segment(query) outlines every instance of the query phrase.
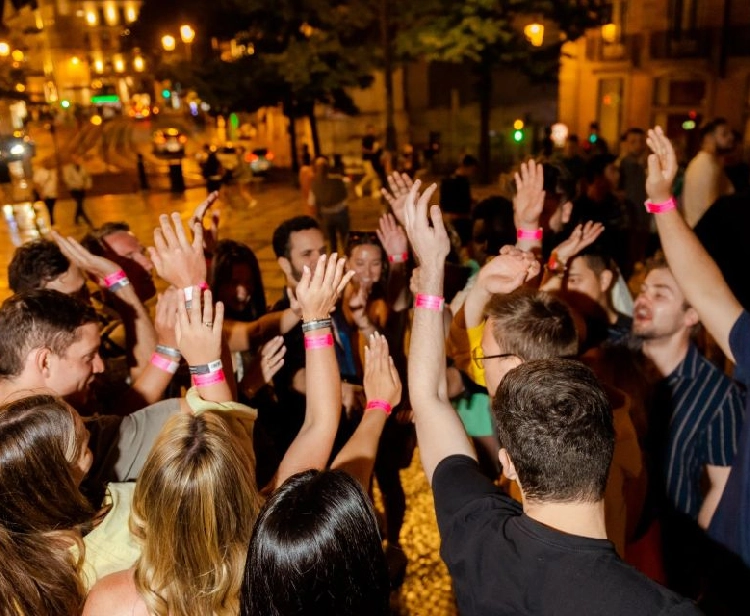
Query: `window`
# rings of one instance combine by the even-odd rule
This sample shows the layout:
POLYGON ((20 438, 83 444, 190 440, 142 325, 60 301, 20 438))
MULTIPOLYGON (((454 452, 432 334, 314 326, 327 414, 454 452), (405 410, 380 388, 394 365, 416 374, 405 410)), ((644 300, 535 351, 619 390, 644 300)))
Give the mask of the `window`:
POLYGON ((671 12, 670 12, 672 31, 675 38, 680 38, 685 35, 690 36, 695 32, 697 25, 697 8, 698 0, 672 0, 671 5, 671 12))
POLYGON ((599 80, 598 112, 597 116, 600 127, 601 135, 611 144, 615 144, 619 142, 621 130, 622 101, 623 95, 623 79, 619 77, 613 77, 611 78, 604 78, 599 80))

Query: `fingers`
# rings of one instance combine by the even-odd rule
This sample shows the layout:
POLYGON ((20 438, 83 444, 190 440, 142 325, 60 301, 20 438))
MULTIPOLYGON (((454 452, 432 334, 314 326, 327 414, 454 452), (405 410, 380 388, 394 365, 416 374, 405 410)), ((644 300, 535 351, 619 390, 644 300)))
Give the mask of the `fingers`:
MULTIPOLYGON (((214 309, 212 301, 212 296, 210 290, 206 290, 204 293, 203 302, 203 311, 202 322, 205 324, 209 323, 214 324, 214 309)), ((200 298, 200 291, 198 291, 198 295, 194 295, 194 304, 200 305, 201 301, 195 301, 195 298, 200 298)))
POLYGON ((417 222, 422 222, 427 216, 430 200, 432 196, 437 188, 437 184, 434 183, 426 189, 418 200, 416 215, 417 213, 417 222))
MULTIPOLYGON (((175 235, 180 246, 185 249, 190 245, 189 241, 187 239, 182 221, 179 213, 173 212, 171 215, 171 219, 174 227, 175 235)), ((202 237, 202 224, 198 226, 200 226, 201 230, 201 239, 202 237)), ((196 236, 197 234, 197 228, 196 230, 196 236)))
POLYGON ((354 270, 344 273, 336 289, 336 293, 337 297, 341 295, 344 290, 355 274, 354 270))
MULTIPOLYGON (((203 250, 203 244, 204 228, 202 223, 196 223, 193 229, 193 240, 191 246, 193 250, 203 250)), ((182 226, 181 224, 177 227, 182 233, 184 239, 184 232, 182 232, 182 226)))
MULTIPOLYGON (((327 259, 326 255, 320 255, 311 279, 310 286, 320 287, 329 268, 327 266, 327 259)), ((335 261, 336 257, 336 253, 332 253, 328 261, 329 267, 331 261, 335 261)))
MULTIPOLYGON (((159 216, 161 236, 163 237, 165 248, 172 249, 179 246, 179 241, 174 229, 170 223, 170 218, 165 213, 159 216)), ((155 242, 158 249, 160 244, 157 242, 156 231, 155 234, 155 242)))
MULTIPOLYGON (((221 336, 223 327, 224 313, 224 306, 223 302, 217 301, 213 309, 213 332, 221 336)), ((206 290, 206 294, 210 294, 204 298, 205 302, 210 304, 210 298, 211 300, 210 292, 206 290)))

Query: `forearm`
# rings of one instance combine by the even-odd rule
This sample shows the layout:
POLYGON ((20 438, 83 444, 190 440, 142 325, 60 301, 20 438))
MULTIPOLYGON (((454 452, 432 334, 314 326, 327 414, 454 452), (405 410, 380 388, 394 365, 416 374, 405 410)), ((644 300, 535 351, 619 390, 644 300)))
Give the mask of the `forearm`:
POLYGON ((484 312, 487 304, 491 298, 491 294, 482 288, 480 279, 477 281, 470 290, 466 298, 464 306, 464 318, 466 329, 470 329, 479 326, 484 320, 484 312))
MULTIPOLYGON (((429 482, 438 463, 447 456, 457 453, 474 456, 473 450, 468 443, 462 423, 448 401, 445 374, 445 359, 442 312, 418 307, 414 312, 408 367, 409 389, 423 466, 429 482)), ((420 294, 442 296, 443 278, 442 268, 420 272, 420 294)))
POLYGON ((388 416, 377 408, 366 412, 356 430, 338 454, 332 464, 331 468, 345 471, 358 480, 365 490, 369 489, 370 481, 378 449, 379 441, 388 416))
POLYGON ((115 305, 123 321, 126 337, 126 344, 129 351, 131 364, 131 375, 136 378, 148 365, 156 344, 156 332, 149 313, 136 294, 132 285, 127 285, 114 292, 115 305))
POLYGON ((720 346, 727 357, 734 359, 729 344, 729 334, 733 325, 743 310, 727 285, 720 270, 680 214, 675 209, 655 215, 657 226, 663 249, 671 270, 685 296, 686 300, 697 312, 702 323, 720 346))
MULTIPOLYGON (((154 403, 161 399, 173 377, 173 374, 157 367, 153 364, 149 363, 134 382, 129 390, 121 401, 120 406, 130 412, 134 411, 154 403)), ((170 358, 166 358, 168 362, 170 358)))
MULTIPOLYGON (((294 473, 311 468, 324 468, 329 459, 339 421, 341 410, 341 382, 334 345, 314 348, 306 348, 306 364, 304 372, 306 390, 309 394, 306 398, 306 410, 304 423, 297 436, 288 449, 280 465, 276 480, 278 486, 294 473)), ((333 335, 330 328, 314 331, 311 337, 333 335)))
POLYGON ((400 312, 409 308, 411 303, 408 285, 409 274, 405 263, 391 263, 390 268, 387 286, 387 301, 389 306, 396 312, 400 312))
POLYGON ((225 321, 223 329, 231 352, 240 352, 250 350, 252 340, 266 339, 281 333, 286 333, 300 320, 294 315, 294 323, 290 325, 291 318, 286 315, 287 311, 295 314, 289 309, 285 311, 278 311, 269 313, 252 322, 230 321, 225 321))

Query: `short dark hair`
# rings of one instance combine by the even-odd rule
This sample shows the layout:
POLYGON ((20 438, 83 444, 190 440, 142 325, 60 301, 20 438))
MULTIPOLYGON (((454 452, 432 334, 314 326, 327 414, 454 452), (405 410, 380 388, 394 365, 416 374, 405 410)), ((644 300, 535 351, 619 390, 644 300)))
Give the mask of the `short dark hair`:
POLYGON ((576 256, 583 258, 589 268, 595 272, 598 277, 603 271, 608 270, 612 271, 614 275, 619 274, 619 269, 613 257, 605 250, 603 244, 596 242, 583 250, 576 256))
POLYGON ((240 599, 241 616, 275 616, 312 613, 333 614, 340 616, 386 616, 389 612, 389 585, 386 565, 375 517, 369 499, 359 484, 345 472, 309 470, 292 476, 269 498, 258 517, 249 547, 240 599))
POLYGON ((23 371, 25 360, 31 350, 46 347, 56 354, 63 356, 69 347, 79 339, 81 334, 78 330, 83 325, 98 321, 96 313, 92 307, 71 296, 49 289, 41 289, 17 294, 5 300, 0 308, 0 379, 19 376, 23 371))
POLYGON ((291 233, 314 229, 321 229, 318 223, 314 218, 304 215, 288 219, 281 223, 273 233, 272 244, 276 257, 283 257, 290 259, 290 252, 291 248, 290 243, 291 233))
POLYGON ((639 127, 629 127, 625 132, 623 136, 626 139, 629 135, 634 134, 638 135, 645 136, 645 130, 639 127))
POLYGON ((225 310, 228 318, 251 321, 256 320, 265 314, 267 310, 264 286, 257 257, 250 247, 245 244, 229 239, 223 239, 216 243, 214 248, 210 271, 211 288, 214 298, 218 298, 219 287, 231 281, 233 267, 238 264, 244 264, 249 267, 253 278, 253 285, 252 294, 244 315, 230 315, 230 310, 225 305, 225 310))
POLYGON ((727 120, 722 117, 717 117, 708 122, 700 128, 700 135, 702 139, 709 135, 713 133, 718 127, 728 124, 727 120))
POLYGON ((467 154, 462 157, 461 165, 465 167, 478 167, 479 163, 478 159, 474 156, 470 154, 467 154))
POLYGON ((59 247, 54 241, 46 239, 39 239, 17 247, 8 268, 8 279, 11 290, 15 293, 20 293, 43 288, 48 283, 65 273, 70 268, 70 262, 61 251, 59 247))
POLYGON ((609 165, 615 163, 618 158, 612 154, 597 154, 592 156, 586 164, 585 173, 585 177, 588 182, 592 182, 597 178, 603 176, 606 169, 609 165))
POLYGON ((515 467, 521 487, 527 499, 543 502, 597 502, 603 498, 613 453, 615 436, 612 412, 608 397, 592 371, 580 361, 565 359, 548 359, 522 363, 504 377, 494 398, 492 407, 497 424, 497 432, 501 446, 506 449, 515 467))
POLYGON ((511 353, 525 361, 558 357, 571 357, 576 355, 578 350, 578 337, 574 320, 566 304, 552 294, 521 287, 512 293, 493 295, 485 310, 494 338, 504 353, 511 353))

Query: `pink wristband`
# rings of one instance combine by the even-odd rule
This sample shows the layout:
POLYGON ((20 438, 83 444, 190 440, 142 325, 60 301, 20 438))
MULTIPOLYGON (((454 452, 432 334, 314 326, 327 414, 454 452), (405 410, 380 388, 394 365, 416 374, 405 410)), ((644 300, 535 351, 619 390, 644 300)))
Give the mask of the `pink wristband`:
POLYGON ((541 241, 543 234, 543 229, 539 228, 536 230, 532 231, 519 228, 517 231, 517 240, 534 240, 541 241))
POLYGON ((103 280, 104 285, 108 288, 117 283, 127 278, 126 273, 122 269, 107 276, 103 280))
MULTIPOLYGON (((193 286, 191 286, 183 288, 183 291, 185 302, 190 302, 193 297, 193 286)), ((194 286, 198 286, 201 291, 206 291, 209 287, 207 282, 203 281, 198 284, 194 286)))
POLYGON ((150 359, 150 363, 159 369, 174 375, 179 367, 179 363, 168 359, 161 356, 156 353, 154 353, 150 359))
POLYGON ((391 414, 392 407, 387 401, 380 399, 374 399, 368 401, 365 408, 365 411, 375 409, 379 409, 384 411, 387 416, 391 414))
POLYGON ((388 261, 391 263, 403 263, 407 261, 408 257, 408 253, 405 252, 399 255, 388 255, 388 261))
POLYGON ((334 343, 333 335, 330 333, 325 334, 309 335, 304 338, 305 349, 315 349, 332 347, 334 343))
POLYGON ((663 213, 675 209, 677 206, 677 202, 673 196, 668 200, 661 203, 653 203, 647 200, 645 203, 645 207, 647 212, 655 214, 663 213))
POLYGON ((222 368, 217 371, 205 374, 192 375, 192 381, 195 386, 200 387, 214 385, 225 381, 225 376, 222 368))
POLYGON ((436 296, 423 294, 417 294, 415 300, 415 308, 421 308, 436 311, 441 311, 444 306, 444 298, 440 296, 436 296))

